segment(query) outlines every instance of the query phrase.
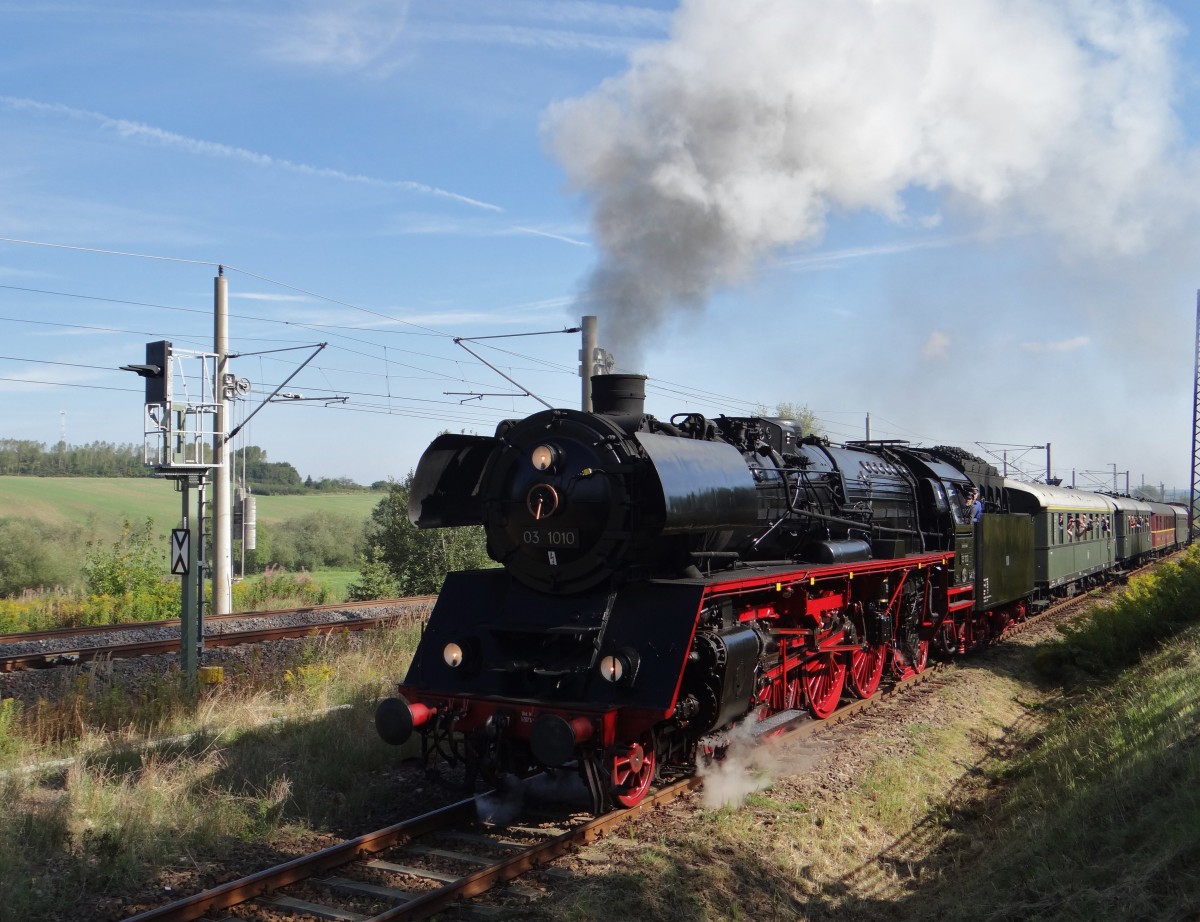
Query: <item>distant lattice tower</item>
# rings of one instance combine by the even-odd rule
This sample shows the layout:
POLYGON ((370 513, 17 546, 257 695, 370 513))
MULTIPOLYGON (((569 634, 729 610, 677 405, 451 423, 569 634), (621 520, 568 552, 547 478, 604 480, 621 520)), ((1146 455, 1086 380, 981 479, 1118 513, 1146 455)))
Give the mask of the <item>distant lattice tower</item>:
POLYGON ((1193 406, 1193 428, 1192 451, 1193 455, 1188 510, 1188 541, 1190 545, 1194 532, 1194 523, 1197 501, 1197 483, 1200 470, 1200 291, 1197 291, 1196 353, 1193 406))

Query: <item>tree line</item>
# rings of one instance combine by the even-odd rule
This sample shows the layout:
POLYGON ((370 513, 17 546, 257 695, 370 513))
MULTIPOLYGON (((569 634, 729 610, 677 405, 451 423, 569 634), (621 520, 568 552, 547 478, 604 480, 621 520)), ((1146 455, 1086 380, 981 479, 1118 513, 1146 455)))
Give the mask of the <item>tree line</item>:
MULTIPOLYGON (((0 475, 54 477, 148 477, 154 472, 144 464, 143 447, 135 444, 98 441, 80 445, 70 445, 61 441, 51 446, 32 440, 0 438, 0 475)), ((386 482, 381 481, 366 487, 347 477, 313 479, 312 475, 304 479, 290 462, 269 461, 266 450, 258 446, 248 446, 236 451, 233 460, 235 479, 246 484, 250 492, 258 494, 300 494, 314 492, 352 492, 386 488, 386 482)))
POLYGON ((82 445, 69 445, 61 441, 52 447, 36 441, 5 438, 0 440, 0 475, 44 476, 140 477, 149 476, 152 472, 145 465, 141 446, 129 443, 93 442, 82 445))

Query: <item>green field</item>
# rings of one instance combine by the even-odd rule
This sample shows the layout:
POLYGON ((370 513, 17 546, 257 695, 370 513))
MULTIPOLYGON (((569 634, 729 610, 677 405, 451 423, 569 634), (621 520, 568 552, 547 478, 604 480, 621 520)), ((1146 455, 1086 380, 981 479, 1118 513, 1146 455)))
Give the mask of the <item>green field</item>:
MULTIPOLYGON (((159 528, 175 527, 181 515, 182 496, 174 490, 174 482, 157 478, 52 478, 0 476, 0 516, 35 520, 54 526, 79 526, 95 531, 97 537, 116 536, 125 517, 136 524, 151 517, 159 528)), ((257 522, 270 525, 322 510, 367 518, 384 494, 380 493, 357 493, 274 496, 257 496, 257 522)))
POLYGON ((323 569, 315 571, 310 574, 313 581, 326 588, 329 592, 331 601, 340 601, 346 598, 350 584, 360 581, 360 573, 353 569, 323 569))

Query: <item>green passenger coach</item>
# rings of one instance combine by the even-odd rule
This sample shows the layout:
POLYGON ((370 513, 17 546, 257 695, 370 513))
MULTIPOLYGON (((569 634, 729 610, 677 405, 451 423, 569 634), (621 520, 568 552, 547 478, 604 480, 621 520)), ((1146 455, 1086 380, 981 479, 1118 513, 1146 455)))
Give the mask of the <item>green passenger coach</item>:
POLYGON ((1035 586, 1044 591, 1057 590, 1068 593, 1100 580, 1100 574, 1111 568, 1117 558, 1114 528, 1115 503, 1113 498, 1090 492, 1005 480, 1005 488, 1012 512, 1028 514, 1033 521, 1034 573, 1035 586))

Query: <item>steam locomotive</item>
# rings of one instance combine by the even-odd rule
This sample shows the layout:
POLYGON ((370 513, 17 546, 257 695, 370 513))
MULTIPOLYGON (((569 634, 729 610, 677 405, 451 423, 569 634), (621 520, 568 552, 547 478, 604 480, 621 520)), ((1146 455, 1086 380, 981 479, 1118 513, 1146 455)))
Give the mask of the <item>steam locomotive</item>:
POLYGON ((900 442, 861 442, 835 446, 784 419, 680 414, 664 422, 644 413, 644 377, 610 374, 593 378, 594 413, 559 408, 500 424, 494 437, 444 434, 421 457, 412 486, 409 517, 420 529, 482 524, 496 568, 449 574, 397 696, 380 702, 374 722, 384 741, 399 745, 419 731, 424 758, 466 763, 469 775, 491 779, 546 768, 579 771, 598 811, 639 803, 664 765, 687 767, 722 748, 732 725, 749 719, 760 735, 802 716, 828 717, 844 696, 873 696, 886 672, 900 678, 924 670, 931 648, 957 655, 983 644, 1051 599, 1186 540, 1186 513, 1170 506, 1009 481, 982 461, 954 448, 919 449, 900 442), (981 494, 987 512, 973 524, 970 495, 981 494))

